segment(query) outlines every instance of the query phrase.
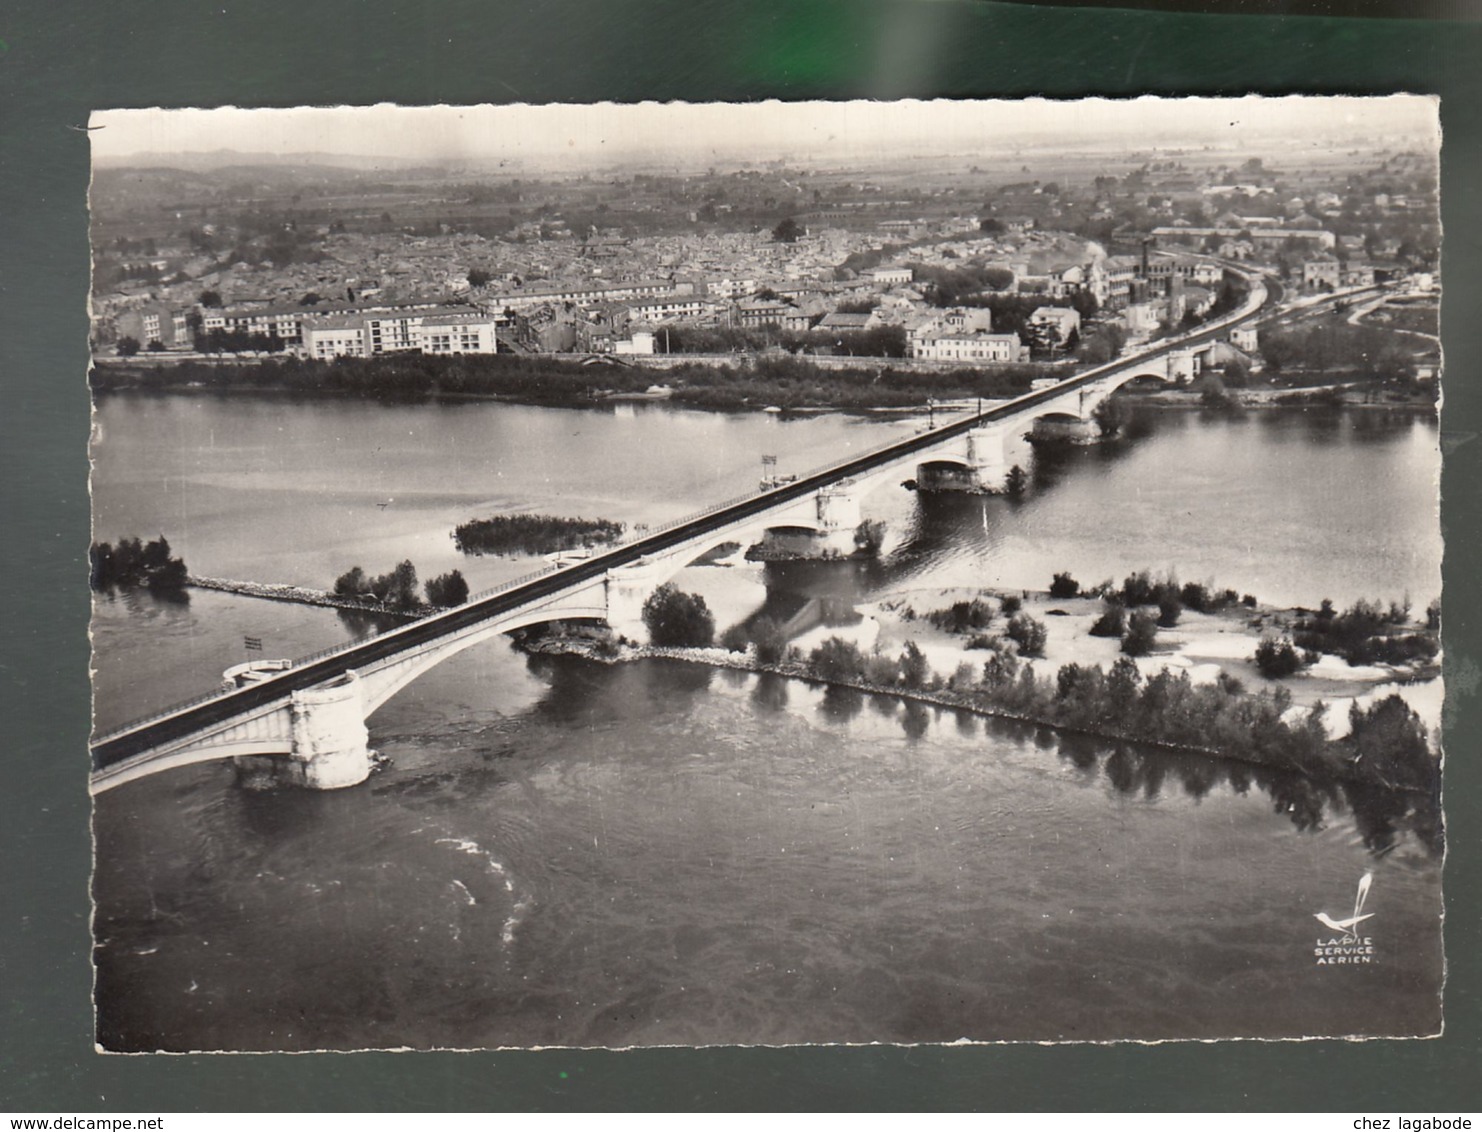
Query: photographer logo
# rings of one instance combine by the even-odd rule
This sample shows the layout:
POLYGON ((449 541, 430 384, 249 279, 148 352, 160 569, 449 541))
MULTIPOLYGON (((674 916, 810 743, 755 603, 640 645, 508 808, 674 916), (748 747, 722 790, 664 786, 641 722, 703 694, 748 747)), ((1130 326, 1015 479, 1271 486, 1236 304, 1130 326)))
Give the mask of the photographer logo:
POLYGON ((1374 913, 1365 913, 1364 908, 1372 885, 1373 875, 1366 871, 1359 881, 1352 913, 1348 918, 1335 919, 1325 912, 1314 913, 1315 918, 1333 934, 1327 937, 1319 936, 1314 951, 1316 966, 1370 964, 1374 962, 1375 951, 1371 936, 1359 931, 1359 926, 1374 917, 1374 913))

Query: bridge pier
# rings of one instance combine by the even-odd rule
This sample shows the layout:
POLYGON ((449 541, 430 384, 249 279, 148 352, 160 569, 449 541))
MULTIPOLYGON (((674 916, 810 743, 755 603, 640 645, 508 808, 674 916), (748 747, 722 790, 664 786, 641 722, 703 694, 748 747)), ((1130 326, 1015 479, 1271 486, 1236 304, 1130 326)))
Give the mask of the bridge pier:
POLYGON ((1091 417, 1078 417, 1067 414, 1054 414, 1035 419, 1030 432, 1030 441, 1038 443, 1092 444, 1102 439, 1102 432, 1097 421, 1091 417))
POLYGON ((1173 351, 1166 357, 1167 371, 1167 380, 1176 384, 1186 384, 1193 381, 1201 372, 1201 357, 1198 350, 1190 348, 1173 351))
POLYGON ((996 427, 977 427, 965 435, 965 448, 961 460, 944 460, 918 465, 916 478, 917 490, 924 492, 998 493, 1004 490, 1010 468, 1007 453, 1008 426, 1000 425, 996 427))
POLYGON ((290 785, 323 791, 356 785, 366 780, 374 768, 374 759, 368 745, 364 697, 359 674, 349 669, 342 678, 321 686, 292 692, 290 703, 292 751, 286 756, 274 755, 237 756, 233 761, 237 769, 239 783, 249 788, 267 789, 290 785))
POLYGON ((858 548, 854 538, 862 522, 861 499, 862 492, 855 481, 846 479, 819 491, 815 497, 815 510, 817 526, 818 557, 846 557, 855 553, 858 548))
POLYGON ((608 626, 614 634, 639 643, 648 641, 648 631, 642 615, 643 607, 647 600, 674 571, 663 562, 643 557, 632 563, 607 572, 604 582, 608 626))
POLYGON ((860 500, 864 490, 855 481, 846 479, 816 492, 812 498, 801 501, 795 512, 777 517, 760 542, 748 551, 748 557, 757 560, 836 559, 852 556, 861 550, 856 538, 862 521, 860 500))

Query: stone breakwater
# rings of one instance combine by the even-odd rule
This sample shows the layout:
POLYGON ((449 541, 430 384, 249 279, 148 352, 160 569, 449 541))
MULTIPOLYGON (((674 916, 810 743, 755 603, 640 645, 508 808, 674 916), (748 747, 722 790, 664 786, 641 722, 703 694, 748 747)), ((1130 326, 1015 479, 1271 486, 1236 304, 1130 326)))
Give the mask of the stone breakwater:
POLYGON ((395 608, 377 600, 348 597, 321 590, 285 584, 265 583, 205 577, 191 575, 186 578, 187 586, 269 600, 390 615, 411 619, 437 611, 429 607, 409 611, 395 608))

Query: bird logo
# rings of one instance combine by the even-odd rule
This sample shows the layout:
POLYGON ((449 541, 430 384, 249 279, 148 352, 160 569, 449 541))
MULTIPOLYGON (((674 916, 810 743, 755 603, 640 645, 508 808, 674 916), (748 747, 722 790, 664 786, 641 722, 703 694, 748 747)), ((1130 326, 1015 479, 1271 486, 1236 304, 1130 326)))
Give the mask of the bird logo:
POLYGON ((1350 940, 1357 938, 1355 927, 1375 914, 1362 912, 1372 884, 1372 873, 1365 872, 1359 881, 1352 917, 1336 921, 1324 912, 1315 913, 1315 917, 1325 926, 1350 940))

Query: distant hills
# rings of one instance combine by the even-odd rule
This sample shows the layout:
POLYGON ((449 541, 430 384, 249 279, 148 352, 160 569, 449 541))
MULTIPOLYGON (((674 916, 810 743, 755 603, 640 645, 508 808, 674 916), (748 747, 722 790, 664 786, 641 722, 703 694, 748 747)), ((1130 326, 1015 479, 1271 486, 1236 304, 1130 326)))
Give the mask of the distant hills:
POLYGON ((346 171, 406 173, 420 169, 445 173, 445 166, 429 164, 426 159, 412 159, 389 156, 351 155, 316 152, 275 153, 271 152, 244 152, 225 148, 213 151, 160 153, 150 152, 111 157, 101 156, 94 160, 95 169, 169 169, 200 173, 249 171, 253 176, 272 169, 297 173, 311 172, 316 168, 341 174, 346 171))

